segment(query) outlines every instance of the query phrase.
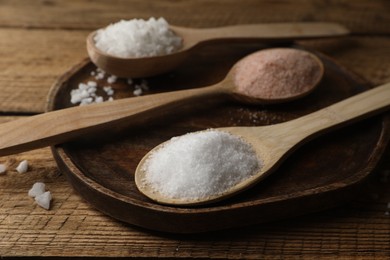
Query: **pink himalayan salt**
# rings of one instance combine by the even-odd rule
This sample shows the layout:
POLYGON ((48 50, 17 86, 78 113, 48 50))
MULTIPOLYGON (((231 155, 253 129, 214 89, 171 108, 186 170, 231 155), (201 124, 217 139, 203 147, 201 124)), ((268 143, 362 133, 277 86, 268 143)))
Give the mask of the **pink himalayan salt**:
POLYGON ((243 59, 236 66, 233 75, 233 81, 239 92, 255 98, 272 100, 297 96, 308 91, 312 88, 313 84, 318 83, 321 77, 321 71, 317 62, 312 55, 305 51, 295 49, 281 48, 275 48, 257 52, 243 59))

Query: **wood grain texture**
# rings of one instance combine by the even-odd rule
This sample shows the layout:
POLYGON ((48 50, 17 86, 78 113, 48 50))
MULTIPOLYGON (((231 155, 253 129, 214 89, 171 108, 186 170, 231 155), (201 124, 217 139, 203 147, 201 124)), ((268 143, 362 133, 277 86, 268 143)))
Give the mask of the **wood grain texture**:
POLYGON ((358 0, 354 1, 344 0, 320 1, 322 0, 308 1, 304 0, 286 1, 245 0, 238 3, 234 0, 226 0, 222 2, 210 0, 186 1, 176 1, 168 0, 150 1, 146 3, 142 0, 118 0, 110 4, 103 0, 95 0, 86 2, 82 0, 74 0, 70 2, 65 0, 45 0, 41 1, 19 0, 3 0, 0 4, 0 26, 9 27, 85 29, 89 30, 104 26, 117 20, 124 19, 158 17, 165 17, 173 24, 181 26, 208 27, 248 23, 271 22, 321 21, 338 22, 344 24, 353 32, 359 33, 380 34, 390 33, 389 22, 390 3, 386 1, 374 1, 358 0))
MULTIPOLYGON (((31 152, 0 158, 0 163, 10 164, 10 169, 4 176, 0 176, 0 256, 5 258, 13 256, 56 256, 69 257, 80 256, 103 257, 182 257, 269 259, 311 259, 315 258, 328 259, 390 259, 390 220, 387 205, 390 200, 389 178, 390 164, 390 149, 383 157, 383 162, 370 181, 361 191, 359 197, 344 207, 304 217, 241 229, 194 236, 175 236, 149 232, 114 221, 95 210, 75 194, 63 176, 59 175, 49 149, 42 149, 31 152), (38 207, 26 194, 32 183, 43 179, 53 193, 54 200, 50 212, 38 207), (28 159, 32 168, 26 175, 18 175, 14 168, 21 159, 28 159)), ((43 112, 47 93, 54 80, 67 69, 86 57, 85 38, 90 31, 117 20, 137 17, 164 16, 173 24, 196 27, 208 27, 257 22, 321 21, 340 22, 358 35, 348 37, 343 48, 331 40, 303 42, 299 44, 324 52, 376 85, 390 81, 389 1, 305 0, 268 1, 245 0, 239 1, 227 0, 169 1, 119 0, 115 1, 93 0, 0 0, 0 122, 16 119, 19 114, 43 112)))
POLYGON ((56 30, 52 31, 42 30, 6 29, 0 28, 0 54, 2 58, 0 60, 0 112, 15 112, 36 113, 44 111, 46 97, 51 86, 57 77, 64 73, 69 67, 87 55, 85 48, 85 38, 87 33, 83 31, 76 31, 56 30))

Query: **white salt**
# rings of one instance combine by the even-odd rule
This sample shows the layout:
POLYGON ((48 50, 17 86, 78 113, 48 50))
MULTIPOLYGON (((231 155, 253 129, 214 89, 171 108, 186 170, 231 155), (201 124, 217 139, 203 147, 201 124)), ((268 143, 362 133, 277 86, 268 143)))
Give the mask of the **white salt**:
MULTIPOLYGON (((89 81, 85 84, 86 83, 79 83, 78 88, 76 89, 71 90, 71 100, 70 100, 72 104, 87 105, 93 103, 99 103, 104 102, 104 98, 103 97, 96 94, 98 90, 98 86, 97 82, 93 81, 89 81)), ((109 86, 107 87, 103 87, 103 89, 106 93, 108 96, 112 96, 114 94, 114 90, 109 86)))
POLYGON ((145 178, 142 183, 149 186, 154 190, 169 198, 192 199, 197 199, 206 198, 215 195, 220 194, 256 173, 261 168, 261 163, 252 147, 242 139, 238 137, 225 132, 214 130, 208 130, 206 131, 196 132, 173 138, 153 153, 146 161, 142 170, 145 171, 145 178))
POLYGON ((133 92, 133 95, 138 96, 142 95, 143 92, 141 87, 137 86, 136 87, 133 92))
POLYGON ((38 205, 48 210, 50 207, 50 202, 52 199, 52 197, 50 191, 47 191, 35 197, 35 201, 36 201, 38 205))
POLYGON ((105 91, 108 96, 112 96, 114 93, 114 91, 111 86, 104 86, 103 89, 105 91))
POLYGON ((107 78, 107 83, 111 84, 116 82, 117 78, 117 76, 112 75, 107 78))
POLYGON ((93 102, 93 98, 91 97, 87 97, 89 98, 83 98, 80 103, 80 106, 91 104, 93 102))
POLYGON ((97 87, 97 83, 94 81, 88 81, 87 84, 89 87, 96 88, 97 87))
POLYGON ((28 162, 27 160, 23 160, 23 162, 22 160, 16 168, 17 172, 19 173, 23 173, 27 172, 28 168, 28 162))
POLYGON ((155 19, 153 17, 147 20, 139 19, 134 19, 126 21, 122 20, 116 23, 110 25, 103 29, 98 30, 94 38, 96 47, 102 51, 109 54, 120 57, 148 57, 169 54, 174 52, 181 48, 182 43, 182 39, 171 30, 170 30, 168 22, 163 18, 155 19))
POLYGON ((97 75, 95 77, 95 79, 100 80, 104 78, 105 76, 106 75, 102 72, 101 72, 97 73, 97 75))
POLYGON ((103 97, 99 96, 96 96, 95 101, 93 102, 98 103, 102 103, 103 101, 103 97))
POLYGON ((4 174, 5 173, 7 168, 5 164, 0 164, 0 174, 4 174))
POLYGON ((41 182, 36 182, 36 184, 35 182, 30 190, 29 189, 28 195, 31 197, 35 197, 40 195, 44 193, 45 191, 45 184, 41 182))

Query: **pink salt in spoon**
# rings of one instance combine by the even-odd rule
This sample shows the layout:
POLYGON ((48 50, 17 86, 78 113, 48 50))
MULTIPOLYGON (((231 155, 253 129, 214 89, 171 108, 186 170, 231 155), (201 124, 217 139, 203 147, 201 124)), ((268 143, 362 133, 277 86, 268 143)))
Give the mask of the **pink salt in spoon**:
POLYGON ((314 55, 303 50, 284 48, 277 48, 273 49, 266 49, 249 55, 236 63, 227 75, 224 80, 212 86, 144 96, 69 108, 46 113, 2 124, 0 128, 0 156, 29 150, 61 143, 86 135, 111 129, 137 120, 168 112, 192 101, 201 101, 208 98, 220 98, 227 95, 231 95, 243 102, 259 104, 285 102, 299 98, 311 92, 322 79, 324 71, 322 62, 314 55))
MULTIPOLYGON (((200 205, 218 201, 232 196, 251 187, 273 172, 282 162, 285 158, 301 145, 314 137, 336 128, 361 119, 390 108, 390 82, 370 90, 354 96, 312 113, 290 121, 274 125, 255 127, 232 127, 218 128, 214 130, 225 132, 238 137, 253 148, 252 154, 258 158, 259 166, 252 172, 246 172, 244 178, 236 182, 230 181, 226 184, 223 180, 230 180, 235 177, 230 176, 231 172, 225 172, 221 179, 210 187, 216 192, 204 193, 200 188, 195 190, 197 194, 185 195, 182 191, 178 194, 166 191, 165 185, 169 185, 168 190, 172 189, 172 180, 176 181, 174 190, 187 191, 181 187, 195 187, 199 181, 192 175, 186 177, 191 177, 191 183, 176 182, 177 178, 183 180, 183 175, 176 175, 176 169, 162 171, 158 167, 158 179, 162 174, 168 178, 156 181, 149 172, 149 162, 155 159, 155 153, 163 152, 166 146, 171 144, 171 140, 158 146, 145 155, 137 167, 135 175, 135 181, 138 189, 145 195, 156 202, 164 204, 185 206, 200 205)), ((217 171, 221 165, 225 165, 228 160, 214 166, 210 179, 211 183, 214 174, 221 175, 213 171, 217 171)), ((179 151, 181 155, 190 153, 191 147, 186 146, 184 150, 182 147, 179 151)), ((190 172, 183 169, 180 174, 190 172)), ((176 137, 175 143, 182 137, 176 137)), ((165 155, 164 161, 170 161, 165 155)), ((203 163, 198 160, 196 166, 203 163)), ((171 152, 168 156, 176 156, 171 152)), ((238 163, 245 161, 241 159, 238 163)), ((209 182, 204 185, 207 186, 209 182)))

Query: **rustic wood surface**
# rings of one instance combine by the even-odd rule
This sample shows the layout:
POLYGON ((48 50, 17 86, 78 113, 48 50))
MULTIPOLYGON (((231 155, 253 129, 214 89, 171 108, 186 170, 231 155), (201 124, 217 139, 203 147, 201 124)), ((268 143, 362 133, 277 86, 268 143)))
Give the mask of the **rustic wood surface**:
MULTIPOLYGON (((115 221, 95 210, 76 194, 58 170, 49 149, 45 148, 29 152, 0 158, 0 163, 8 164, 8 172, 0 177, 0 257, 27 256, 46 256, 69 257, 80 256, 103 257, 166 257, 253 258, 302 258, 311 259, 317 257, 332 259, 336 258, 385 259, 390 258, 390 221, 388 204, 390 200, 389 175, 390 168, 389 148, 373 177, 364 187, 358 197, 343 207, 301 217, 252 227, 200 235, 178 236, 149 232, 115 221), (47 211, 39 207, 27 195, 28 188, 39 179, 44 181, 54 197, 51 209, 47 211), (31 167, 30 172, 20 175, 14 170, 19 161, 28 159, 31 167)), ((87 56, 84 40, 90 31, 117 20, 137 17, 162 16, 172 23, 181 26, 206 27, 259 22, 280 22, 319 21, 338 22, 348 27, 354 34, 346 38, 347 45, 341 47, 332 40, 303 41, 299 44, 324 52, 376 85, 390 81, 390 2, 386 0, 328 1, 323 0, 309 1, 300 0, 278 1, 224 1, 214 0, 192 1, 127 1, 3 0, 0 5, 0 123, 44 111, 48 92, 57 77, 87 56)))

